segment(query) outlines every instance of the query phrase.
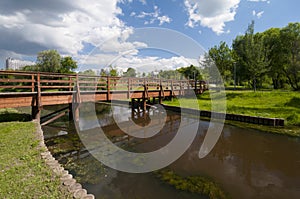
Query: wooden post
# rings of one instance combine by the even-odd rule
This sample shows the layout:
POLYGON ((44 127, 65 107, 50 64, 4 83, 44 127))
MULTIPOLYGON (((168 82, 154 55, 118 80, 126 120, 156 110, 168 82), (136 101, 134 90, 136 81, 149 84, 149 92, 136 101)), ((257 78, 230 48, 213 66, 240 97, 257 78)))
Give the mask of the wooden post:
POLYGON ((182 82, 179 80, 180 85, 178 86, 180 86, 179 95, 180 96, 182 96, 183 95, 182 90, 182 82))
POLYGON ((170 96, 172 101, 174 96, 175 98, 174 89, 173 80, 171 80, 171 95, 170 96))
POLYGON ((34 119, 38 119, 36 120, 40 121, 40 112, 42 108, 41 97, 40 79, 40 73, 37 74, 37 79, 35 87, 36 95, 34 98, 36 99, 33 100, 32 107, 32 118, 34 119))
POLYGON ((34 92, 35 90, 35 78, 33 73, 31 76, 32 77, 31 81, 32 79, 31 87, 31 91, 34 92))
POLYGON ((162 82, 160 78, 160 81, 159 90, 160 88, 159 93, 159 104, 163 103, 162 102, 162 82))
POLYGON ((127 97, 129 100, 130 96, 130 92, 131 88, 130 89, 131 84, 130 86, 131 82, 131 80, 132 79, 128 78, 128 87, 127 85, 128 89, 127 97))
POLYGON ((110 87, 110 78, 111 77, 107 76, 107 101, 110 101, 111 100, 110 87))
POLYGON ((198 94, 197 89, 197 80, 193 80, 196 82, 194 82, 195 84, 194 88, 195 90, 195 94, 198 94))
POLYGON ((69 91, 72 91, 72 76, 69 76, 69 91))
POLYGON ((78 122, 79 120, 79 107, 81 103, 81 99, 80 92, 78 74, 76 76, 76 80, 75 87, 72 100, 72 106, 69 106, 70 110, 69 110, 71 115, 72 113, 72 119, 75 121, 73 122, 78 122))

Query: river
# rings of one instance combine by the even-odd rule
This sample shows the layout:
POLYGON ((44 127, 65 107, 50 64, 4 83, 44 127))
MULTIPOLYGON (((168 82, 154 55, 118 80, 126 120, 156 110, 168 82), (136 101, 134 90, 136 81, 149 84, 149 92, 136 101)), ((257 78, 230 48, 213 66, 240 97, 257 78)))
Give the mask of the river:
MULTIPOLYGON (((275 198, 300 198, 300 139, 271 134, 225 125, 222 133, 217 143, 213 149, 205 158, 199 159, 198 153, 209 125, 209 121, 200 121, 199 129, 193 142, 185 153, 167 168, 182 176, 207 176, 215 182, 232 198, 254 198, 258 199, 275 198)), ((81 139, 71 139, 77 130, 73 124, 68 122, 59 121, 43 127, 46 143, 59 161, 66 166, 75 177, 87 190, 98 198, 166 198, 207 198, 197 194, 177 190, 173 187, 161 181, 152 173, 134 174, 118 171, 105 166, 88 153, 81 144, 75 143, 81 139), (58 148, 70 148, 62 152, 58 148), (71 144, 66 144, 68 139, 71 140, 71 144)), ((167 111, 165 124, 162 130, 155 137, 145 139, 128 137, 117 127, 111 111, 107 105, 101 105, 97 115, 97 120, 109 138, 121 147, 125 149, 137 152, 147 152, 156 150, 173 140, 180 124, 184 120, 196 120, 192 117, 167 111)), ((123 116, 124 110, 130 113, 130 109, 116 108, 120 113, 118 120, 125 124, 131 119, 142 127, 147 125, 150 120, 146 115, 134 119, 123 116)))

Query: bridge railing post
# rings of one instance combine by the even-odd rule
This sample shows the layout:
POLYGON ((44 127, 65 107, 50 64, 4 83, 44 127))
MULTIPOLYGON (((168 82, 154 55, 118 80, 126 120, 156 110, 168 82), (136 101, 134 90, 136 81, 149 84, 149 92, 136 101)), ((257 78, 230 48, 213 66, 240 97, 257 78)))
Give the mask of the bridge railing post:
POLYGON ((37 76, 37 80, 35 85, 35 89, 36 95, 32 98, 34 98, 32 101, 32 117, 33 119, 37 119, 39 122, 40 118, 40 112, 42 108, 41 95, 40 77, 40 73, 38 73, 37 76))
POLYGON ((129 100, 130 96, 131 84, 131 80, 132 79, 128 78, 127 87, 128 88, 127 93, 127 97, 129 100))
POLYGON ((110 87, 110 78, 111 77, 107 76, 107 101, 111 100, 110 87))
POLYGON ((164 90, 163 92, 163 88, 162 81, 160 78, 160 82, 159 80, 160 84, 159 88, 160 86, 159 99, 159 104, 162 104, 162 99, 164 90))
POLYGON ((34 92, 35 90, 35 76, 33 73, 31 76, 31 82, 32 80, 31 85, 31 91, 34 92))
POLYGON ((80 121, 79 120, 79 107, 81 103, 80 86, 79 78, 78 74, 76 74, 76 78, 73 92, 72 102, 73 103, 69 104, 69 119, 72 120, 72 119, 76 122, 80 121))

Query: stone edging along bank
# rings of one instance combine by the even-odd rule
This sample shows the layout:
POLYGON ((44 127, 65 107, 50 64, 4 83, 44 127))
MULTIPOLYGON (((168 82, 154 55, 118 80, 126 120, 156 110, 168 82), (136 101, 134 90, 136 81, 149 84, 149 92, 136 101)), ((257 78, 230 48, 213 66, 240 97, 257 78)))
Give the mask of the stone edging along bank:
POLYGON ((39 137, 40 142, 39 145, 42 149, 46 149, 41 154, 41 156, 44 160, 46 164, 50 167, 57 176, 59 176, 62 183, 68 190, 73 196, 73 198, 80 199, 93 199, 96 197, 92 194, 88 194, 86 189, 83 189, 81 184, 76 182, 76 181, 70 173, 66 170, 58 162, 52 155, 48 149, 44 142, 44 139, 43 132, 39 123, 36 119, 32 121, 36 124, 37 133, 39 137))
POLYGON ((208 111, 192 109, 188 108, 183 108, 174 106, 170 106, 162 104, 165 109, 177 112, 181 112, 192 114, 199 114, 199 110, 200 112, 200 116, 207 117, 218 118, 222 119, 223 118, 226 120, 236 121, 240 122, 256 124, 275 127, 276 126, 284 126, 284 119, 276 118, 266 118, 262 117, 250 116, 236 114, 220 113, 208 111))

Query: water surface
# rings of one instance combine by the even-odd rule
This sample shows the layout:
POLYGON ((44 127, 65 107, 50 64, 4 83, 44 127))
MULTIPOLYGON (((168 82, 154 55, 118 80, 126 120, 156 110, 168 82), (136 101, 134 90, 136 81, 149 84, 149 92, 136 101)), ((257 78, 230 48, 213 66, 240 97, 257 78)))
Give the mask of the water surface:
MULTIPOLYGON (((171 164, 168 168, 182 176, 206 176, 212 179, 216 182, 233 198, 296 198, 300 198, 300 139, 263 133, 258 131, 243 129, 226 125, 216 145, 209 155, 202 159, 198 159, 198 153, 209 125, 208 121, 201 121, 196 138, 191 146, 178 160, 171 164)), ((177 190, 171 186, 160 181, 153 173, 139 174, 132 174, 118 171, 106 167, 101 164, 80 146, 76 148, 81 150, 80 155, 73 151, 74 159, 65 158, 71 153, 57 155, 62 163, 67 163, 71 171, 89 192, 95 194, 96 198, 192 198, 206 198, 199 195, 177 190)), ((98 112, 98 119, 107 136, 117 145, 127 150, 138 152, 147 152, 156 150, 168 143, 174 138, 180 124, 184 120, 193 121, 193 117, 185 116, 181 117, 179 113, 167 112, 167 119, 163 129, 156 136, 147 139, 135 138, 129 137, 115 125, 115 121, 109 108, 101 106, 96 109, 104 109, 98 112)), ((55 140, 54 135, 69 136, 76 131, 72 124, 64 123, 47 125, 43 128, 45 136, 48 140, 47 144, 52 145, 60 142, 55 140)), ((130 120, 142 126, 146 126, 149 122, 149 116, 141 114, 138 118, 136 114, 132 119, 124 112, 130 112, 130 109, 120 108, 116 111, 120 111, 118 122, 125 124, 130 120)), ((60 146, 70 147, 62 144, 60 146)), ((89 121, 88 116, 85 120, 89 121)), ((92 121, 90 125, 96 121, 92 121)))

